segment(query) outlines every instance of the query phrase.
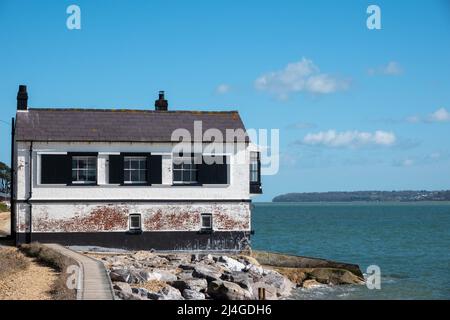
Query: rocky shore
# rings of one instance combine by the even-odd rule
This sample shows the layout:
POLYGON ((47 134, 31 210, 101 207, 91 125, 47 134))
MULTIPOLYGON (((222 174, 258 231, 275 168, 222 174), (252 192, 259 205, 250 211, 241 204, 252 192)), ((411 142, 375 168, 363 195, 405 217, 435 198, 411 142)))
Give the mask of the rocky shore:
POLYGON ((267 254, 261 253, 245 255, 199 254, 175 253, 165 254, 146 251, 139 251, 134 253, 120 254, 89 254, 93 257, 103 262, 111 278, 116 296, 120 299, 127 300, 202 300, 206 299, 229 300, 288 299, 295 287, 311 288, 326 285, 353 284, 363 284, 364 280, 358 268, 351 271, 344 267, 353 265, 340 264, 341 269, 331 264, 325 264, 318 259, 320 267, 303 267, 302 262, 294 267, 290 264, 286 267, 283 263, 283 256, 292 262, 292 256, 282 255, 268 266, 267 261, 262 264, 258 260, 267 260, 267 254))

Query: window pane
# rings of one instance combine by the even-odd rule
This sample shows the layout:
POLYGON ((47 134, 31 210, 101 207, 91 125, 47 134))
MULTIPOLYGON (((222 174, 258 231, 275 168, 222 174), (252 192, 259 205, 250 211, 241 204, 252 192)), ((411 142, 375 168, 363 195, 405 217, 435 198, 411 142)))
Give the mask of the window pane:
POLYGON ((139 161, 137 160, 130 160, 131 168, 132 169, 139 169, 139 161))
POLYGON ((190 171, 184 170, 182 176, 182 180, 185 182, 189 182, 190 180, 190 171))
POLYGON ((124 158, 124 167, 125 169, 129 169, 130 167, 130 160, 128 158, 124 158))
POLYGON ((131 172, 131 181, 135 181, 133 182, 139 181, 139 174, 137 170, 133 170, 129 172, 131 172))
POLYGON ((76 170, 72 170, 72 181, 76 181, 77 179, 77 171, 76 170))
POLYGON ((174 170, 173 175, 174 173, 174 178, 173 176, 174 181, 177 181, 178 182, 182 180, 181 177, 182 179, 182 171, 176 170, 174 170))

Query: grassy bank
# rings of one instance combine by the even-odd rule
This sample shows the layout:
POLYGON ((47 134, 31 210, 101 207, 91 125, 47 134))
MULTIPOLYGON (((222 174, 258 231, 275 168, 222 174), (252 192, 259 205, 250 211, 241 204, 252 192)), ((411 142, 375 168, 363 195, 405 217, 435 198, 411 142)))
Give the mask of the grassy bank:
POLYGON ((9 209, 5 203, 1 202, 0 203, 0 212, 5 212, 9 211, 9 209))
POLYGON ((72 300, 76 299, 76 290, 69 289, 66 284, 70 274, 66 273, 67 268, 71 265, 77 265, 76 261, 65 256, 39 243, 35 242, 30 244, 22 244, 19 248, 25 255, 36 258, 39 262, 52 268, 58 271, 59 275, 52 287, 51 292, 52 295, 55 300, 72 300))
POLYGON ((7 249, 3 249, 5 250, 0 250, 0 278, 6 277, 6 275, 10 275, 25 270, 29 267, 30 263, 23 254, 15 250, 7 249))

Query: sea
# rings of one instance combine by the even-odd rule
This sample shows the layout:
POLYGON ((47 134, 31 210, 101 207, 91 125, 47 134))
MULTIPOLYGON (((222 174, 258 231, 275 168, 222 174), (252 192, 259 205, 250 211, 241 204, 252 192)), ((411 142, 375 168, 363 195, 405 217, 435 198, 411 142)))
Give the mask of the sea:
POLYGON ((364 285, 325 286, 313 289, 295 289, 292 299, 380 299, 384 300, 399 299, 450 299, 450 202, 417 202, 413 203, 253 203, 252 227, 255 231, 252 241, 252 248, 304 256, 323 258, 343 262, 358 264, 366 277, 374 274, 373 270, 380 269, 380 286, 373 285, 370 289, 364 285))

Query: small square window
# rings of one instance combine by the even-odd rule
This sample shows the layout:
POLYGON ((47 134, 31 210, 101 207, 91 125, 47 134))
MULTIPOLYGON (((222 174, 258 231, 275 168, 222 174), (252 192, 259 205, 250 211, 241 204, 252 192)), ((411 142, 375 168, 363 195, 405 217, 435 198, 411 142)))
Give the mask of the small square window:
POLYGON ((212 228, 212 214, 208 213, 203 213, 205 214, 201 214, 201 229, 206 230, 211 230, 212 228))
POLYGON ((129 228, 131 230, 141 230, 141 215, 139 214, 132 214, 130 215, 129 228))

